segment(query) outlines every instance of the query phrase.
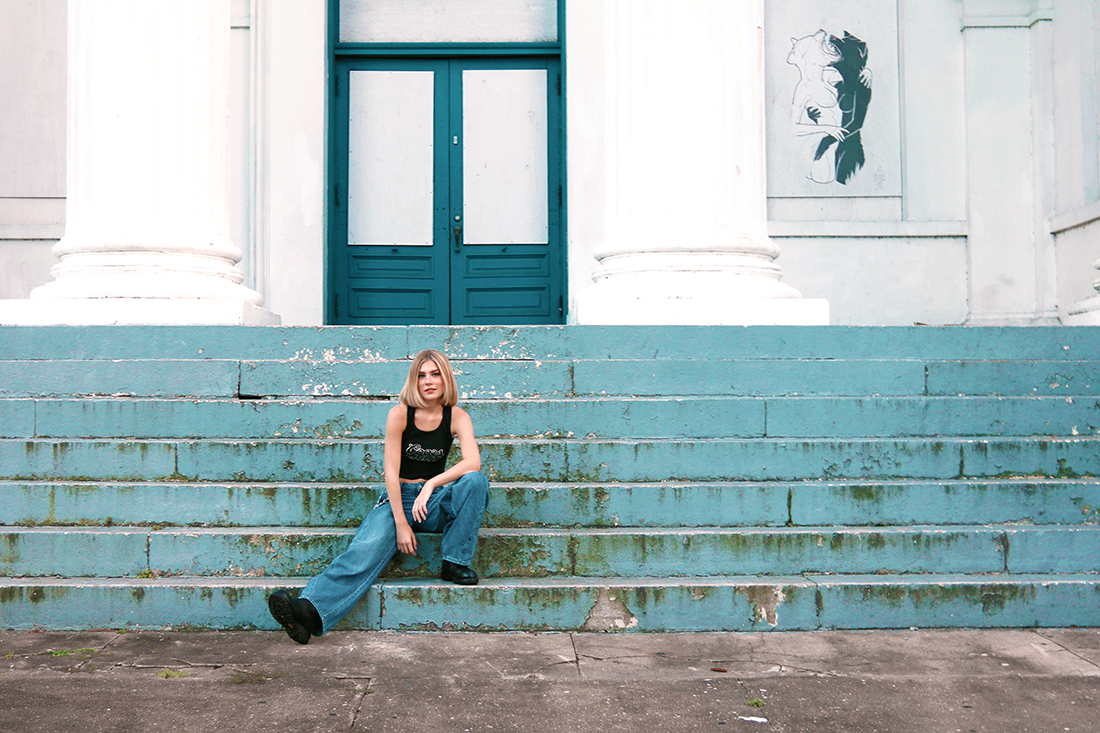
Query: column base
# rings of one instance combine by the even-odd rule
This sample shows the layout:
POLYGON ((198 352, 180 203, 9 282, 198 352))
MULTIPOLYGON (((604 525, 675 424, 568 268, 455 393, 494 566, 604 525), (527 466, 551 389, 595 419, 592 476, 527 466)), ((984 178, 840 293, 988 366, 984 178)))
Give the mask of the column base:
POLYGON ((1074 304, 1069 307, 1068 314, 1063 320, 1064 325, 1073 326, 1100 326, 1100 295, 1074 304))
POLYGON ((724 325, 739 326, 762 325, 829 325, 829 304, 824 299, 741 297, 732 296, 652 298, 641 296, 620 296, 607 299, 598 286, 581 293, 577 298, 575 312, 577 323, 595 325, 724 325))
POLYGON ((198 299, 108 298, 93 299, 70 299, 0 300, 0 325, 252 325, 278 325, 282 322, 279 315, 247 302, 232 300, 198 299))

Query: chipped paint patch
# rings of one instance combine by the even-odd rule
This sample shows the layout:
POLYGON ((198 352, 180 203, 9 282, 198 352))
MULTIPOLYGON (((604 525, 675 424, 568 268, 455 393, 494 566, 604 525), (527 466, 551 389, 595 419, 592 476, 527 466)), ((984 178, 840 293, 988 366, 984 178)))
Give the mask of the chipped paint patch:
POLYGON ((749 586, 735 589, 737 593, 745 596, 753 606, 752 620, 754 625, 761 622, 765 622, 774 627, 778 625, 778 607, 784 602, 785 597, 781 587, 777 586, 749 586))
POLYGON ((587 631, 617 631, 638 627, 638 618, 630 612, 621 596, 622 591, 604 587, 599 589, 597 599, 580 630, 587 631))

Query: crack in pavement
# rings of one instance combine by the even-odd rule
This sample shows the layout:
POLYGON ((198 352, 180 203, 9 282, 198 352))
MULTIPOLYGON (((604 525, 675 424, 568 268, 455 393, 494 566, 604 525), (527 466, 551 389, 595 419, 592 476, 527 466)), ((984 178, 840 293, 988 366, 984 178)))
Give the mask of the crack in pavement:
POLYGON ((1076 651, 1066 646, 1057 640, 1051 637, 1046 635, 1039 631, 1034 632, 1038 636, 1052 643, 1062 650, 1070 654, 1076 658, 1084 662, 1094 668, 1100 670, 1100 665, 1088 658, 1082 655, 1076 651))

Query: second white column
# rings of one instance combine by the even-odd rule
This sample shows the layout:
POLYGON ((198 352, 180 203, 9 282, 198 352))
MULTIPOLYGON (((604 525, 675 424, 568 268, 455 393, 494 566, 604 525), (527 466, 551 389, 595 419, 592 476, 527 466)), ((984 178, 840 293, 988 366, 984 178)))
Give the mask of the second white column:
POLYGON ((604 23, 604 122, 606 191, 603 240, 593 249, 599 264, 593 275, 596 284, 578 297, 577 318, 580 323, 723 324, 827 324, 827 301, 801 299, 798 291, 781 281, 777 246, 767 237, 764 150, 763 0, 694 0, 690 4, 668 0, 606 0, 604 23))

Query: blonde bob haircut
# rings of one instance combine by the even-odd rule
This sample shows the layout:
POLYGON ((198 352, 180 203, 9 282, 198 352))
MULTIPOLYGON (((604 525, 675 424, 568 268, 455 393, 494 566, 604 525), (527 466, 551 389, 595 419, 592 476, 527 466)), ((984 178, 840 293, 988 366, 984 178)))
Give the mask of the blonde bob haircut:
POLYGON ((425 362, 434 362, 441 372, 443 384, 443 393, 441 401, 442 406, 454 406, 458 400, 458 391, 456 381, 448 358, 440 351, 433 349, 427 349, 419 352, 412 361, 406 382, 399 395, 400 403, 417 408, 425 408, 427 405, 422 398, 418 389, 418 373, 425 362))

